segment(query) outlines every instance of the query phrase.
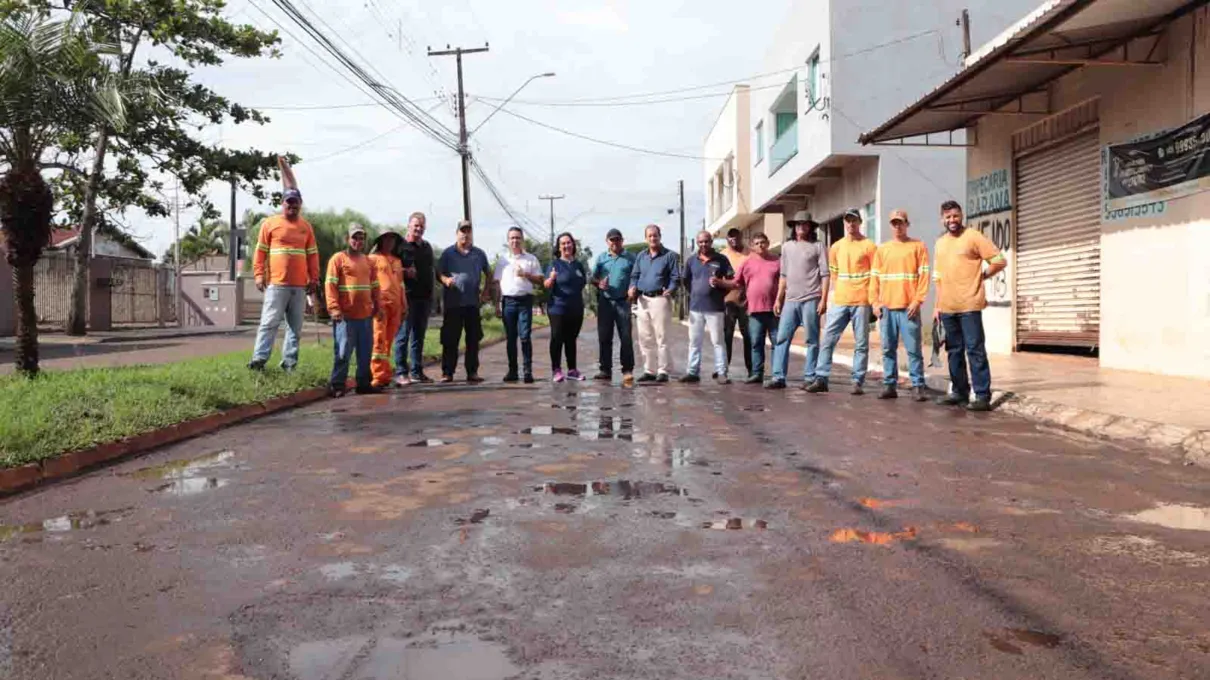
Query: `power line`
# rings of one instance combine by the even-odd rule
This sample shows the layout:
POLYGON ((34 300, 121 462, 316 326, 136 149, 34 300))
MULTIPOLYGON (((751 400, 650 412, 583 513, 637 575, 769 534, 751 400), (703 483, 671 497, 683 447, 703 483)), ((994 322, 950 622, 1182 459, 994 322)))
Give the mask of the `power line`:
POLYGON ((598 144, 650 155, 700 161, 710 160, 715 161, 721 161, 726 159, 720 158, 713 158, 663 151, 642 148, 600 139, 563 129, 525 116, 502 107, 501 112, 530 123, 562 134, 598 144))

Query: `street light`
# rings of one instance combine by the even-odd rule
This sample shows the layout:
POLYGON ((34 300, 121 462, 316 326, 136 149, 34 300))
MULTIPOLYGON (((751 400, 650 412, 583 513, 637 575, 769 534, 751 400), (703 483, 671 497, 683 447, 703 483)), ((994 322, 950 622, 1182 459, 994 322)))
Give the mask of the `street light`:
POLYGON ((538 78, 554 77, 556 74, 552 71, 532 76, 528 79, 502 102, 495 107, 490 114, 469 133, 468 136, 472 135, 497 113, 502 107, 508 103, 523 89, 531 82, 538 78))

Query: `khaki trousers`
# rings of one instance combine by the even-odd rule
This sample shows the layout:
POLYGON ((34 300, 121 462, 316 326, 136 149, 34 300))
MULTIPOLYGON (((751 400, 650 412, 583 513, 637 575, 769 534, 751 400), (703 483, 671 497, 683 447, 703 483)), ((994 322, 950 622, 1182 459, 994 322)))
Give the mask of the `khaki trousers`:
POLYGON ((644 362, 644 372, 651 374, 670 374, 671 370, 670 350, 667 343, 671 327, 673 302, 671 297, 653 297, 639 296, 638 301, 637 321, 639 340, 644 362))

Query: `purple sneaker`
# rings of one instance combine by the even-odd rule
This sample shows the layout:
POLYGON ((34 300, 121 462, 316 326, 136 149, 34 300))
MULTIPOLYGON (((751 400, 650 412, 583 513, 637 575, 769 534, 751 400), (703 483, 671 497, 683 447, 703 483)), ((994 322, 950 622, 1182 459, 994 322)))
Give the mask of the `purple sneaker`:
POLYGON ((583 375, 576 369, 573 369, 568 372, 567 377, 570 380, 581 381, 585 379, 583 375))
POLYGON ((556 370, 553 375, 552 381, 556 383, 560 383, 564 381, 565 377, 562 370, 556 370))

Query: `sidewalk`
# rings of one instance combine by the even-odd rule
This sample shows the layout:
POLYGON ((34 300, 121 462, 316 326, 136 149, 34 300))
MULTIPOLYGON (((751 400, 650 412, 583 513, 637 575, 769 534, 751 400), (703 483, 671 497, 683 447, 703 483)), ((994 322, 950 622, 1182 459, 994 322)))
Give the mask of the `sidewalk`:
MULTIPOLYGON (((257 325, 245 325, 233 328, 191 327, 183 328, 171 326, 161 327, 140 327, 107 331, 91 332, 84 336, 71 336, 61 332, 39 332, 38 339, 39 345, 64 345, 69 346, 114 343, 132 343, 200 337, 210 337, 235 336, 255 333, 257 325)), ((15 336, 0 337, 0 352, 11 351, 15 348, 15 336)))
MULTIPOLYGON (((992 377, 993 401, 997 409, 1100 437, 1144 442, 1156 446, 1181 448, 1189 462, 1210 466, 1210 381, 1102 368, 1096 358, 1020 352, 1011 354, 989 354, 992 377)), ((932 344, 927 336, 923 347, 928 387, 948 393, 950 382, 943 352, 940 367, 928 368, 932 344)), ((871 329, 867 384, 883 380, 881 344, 876 328, 871 329)), ((846 332, 834 353, 834 363, 852 368, 854 343, 850 330, 846 332)), ((907 356, 901 347, 898 361, 900 382, 907 382, 907 356)), ((800 330, 791 349, 795 354, 805 354, 800 330)))

